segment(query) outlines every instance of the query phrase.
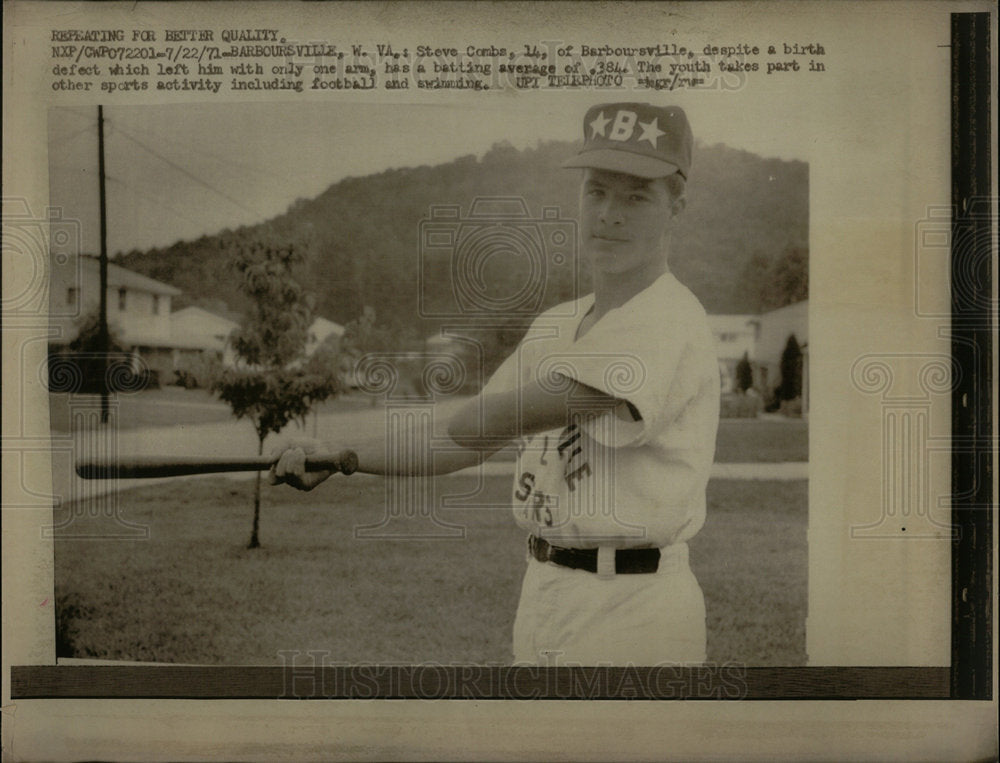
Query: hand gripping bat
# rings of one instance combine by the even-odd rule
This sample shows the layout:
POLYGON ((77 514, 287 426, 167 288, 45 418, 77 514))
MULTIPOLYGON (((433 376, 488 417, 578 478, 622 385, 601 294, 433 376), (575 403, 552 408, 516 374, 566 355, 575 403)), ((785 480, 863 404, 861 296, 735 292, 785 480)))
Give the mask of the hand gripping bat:
MULTIPOLYGON (((78 476, 84 479, 120 479, 153 478, 212 473, 257 471, 268 470, 276 463, 276 459, 265 456, 251 457, 128 456, 115 459, 103 459, 81 460, 76 463, 75 470, 78 476)), ((344 450, 337 454, 314 453, 306 457, 305 467, 307 471, 331 471, 350 475, 358 468, 358 458, 354 451, 344 450)))

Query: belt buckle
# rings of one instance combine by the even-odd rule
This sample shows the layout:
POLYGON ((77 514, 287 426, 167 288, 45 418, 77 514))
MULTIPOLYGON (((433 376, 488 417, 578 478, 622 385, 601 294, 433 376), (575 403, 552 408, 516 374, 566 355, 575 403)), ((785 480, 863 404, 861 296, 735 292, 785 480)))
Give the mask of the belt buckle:
POLYGON ((616 574, 616 556, 617 552, 615 548, 610 546, 599 546, 597 552, 596 576, 600 579, 605 580, 615 579, 616 574))

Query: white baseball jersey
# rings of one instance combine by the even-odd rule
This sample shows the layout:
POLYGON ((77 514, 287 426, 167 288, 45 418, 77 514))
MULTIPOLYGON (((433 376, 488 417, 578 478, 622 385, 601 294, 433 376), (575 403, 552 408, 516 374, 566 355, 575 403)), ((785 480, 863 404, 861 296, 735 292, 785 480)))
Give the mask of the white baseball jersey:
MULTIPOLYGON (((703 308, 690 291, 668 272, 621 307, 604 314, 581 339, 576 330, 593 303, 593 294, 577 300, 573 311, 566 304, 538 316, 515 352, 496 371, 484 389, 485 394, 517 388, 555 371, 622 401, 604 414, 536 435, 520 443, 513 492, 514 517, 519 525, 556 545, 574 548, 615 547, 664 547, 689 540, 702 526, 705 515, 705 490, 714 454, 720 399, 719 373, 714 341, 703 308)), ((593 410, 584 399, 580 405, 593 410)))
POLYGON ((602 316, 583 337, 577 338, 579 325, 594 303, 591 295, 538 316, 517 349, 487 383, 484 393, 505 391, 548 378, 555 371, 620 401, 601 415, 571 422, 565 428, 538 434, 520 443, 512 497, 514 517, 520 526, 558 546, 573 548, 614 548, 661 547, 661 561, 656 574, 616 574, 610 578, 529 558, 514 628, 514 655, 516 663, 599 665, 697 663, 705 660, 706 638, 704 596, 688 564, 687 542, 705 522, 705 491, 713 458, 719 413, 720 385, 715 346, 703 308, 689 290, 668 273, 620 307, 602 316))

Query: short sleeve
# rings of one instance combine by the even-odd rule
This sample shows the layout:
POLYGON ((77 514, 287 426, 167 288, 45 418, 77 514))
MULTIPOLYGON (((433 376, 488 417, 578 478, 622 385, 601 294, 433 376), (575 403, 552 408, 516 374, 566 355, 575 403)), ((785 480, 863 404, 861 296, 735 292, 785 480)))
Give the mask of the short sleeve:
POLYGON ((682 365, 694 363, 692 343, 705 337, 700 325, 704 323, 704 315, 692 310, 666 309, 649 295, 644 299, 609 312, 598 321, 585 336, 574 344, 572 356, 561 369, 577 381, 622 401, 610 412, 590 421, 587 428, 593 438, 607 445, 643 444, 679 413, 695 390, 686 390, 684 384, 675 384, 683 370, 682 365), (628 403, 638 412, 640 419, 636 419, 628 403))

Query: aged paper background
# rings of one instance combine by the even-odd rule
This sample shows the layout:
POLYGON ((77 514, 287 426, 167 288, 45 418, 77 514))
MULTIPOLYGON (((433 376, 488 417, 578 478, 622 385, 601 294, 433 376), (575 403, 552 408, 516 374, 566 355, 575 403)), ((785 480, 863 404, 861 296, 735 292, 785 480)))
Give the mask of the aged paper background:
MULTIPOLYGON (((50 105, 95 105, 98 94, 52 94, 48 28, 278 28, 291 39, 404 44, 578 41, 597 45, 680 39, 728 46, 739 42, 823 44, 827 71, 821 76, 758 77, 737 92, 642 93, 641 100, 669 100, 696 111, 725 103, 748 136, 742 146, 763 155, 786 155, 790 142, 810 167, 810 475, 808 652, 811 665, 948 666, 950 658, 950 557, 946 522, 949 485, 947 397, 931 365, 947 361, 948 249, 927 254, 916 245, 931 208, 949 205, 949 12, 991 10, 987 3, 537 5, 438 5, 104 4, 6 3, 4 57, 4 195, 24 197, 34 211, 47 205, 46 109, 50 105), (924 461, 927 511, 915 512, 904 535, 883 479, 884 458, 915 464, 924 454, 885 452, 888 409, 902 397, 931 405, 931 445, 924 461)), ((42 509, 5 510, 3 518, 4 751, 14 760, 126 757, 130 759, 239 758, 737 758, 875 757, 965 758, 991 754, 994 708, 966 703, 773 703, 257 702, 10 701, 9 665, 54 663, 51 546, 39 534, 51 515, 42 509)), ((37 371, 44 358, 45 316, 4 315, 4 504, 24 504, 47 484, 47 407, 37 371)), ((574 125, 585 104, 605 99, 608 94, 375 92, 280 96, 349 102, 450 102, 473 99, 485 112, 537 102, 539 109, 570 108, 574 125)), ((4 294, 32 282, 33 275, 4 249, 4 294)), ((145 102, 189 103, 194 95, 152 95, 145 102)), ((132 96, 105 96, 105 105, 139 102, 132 96)))

